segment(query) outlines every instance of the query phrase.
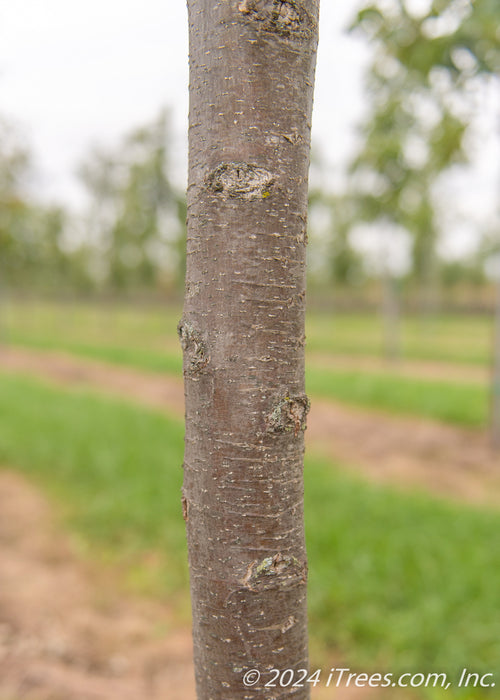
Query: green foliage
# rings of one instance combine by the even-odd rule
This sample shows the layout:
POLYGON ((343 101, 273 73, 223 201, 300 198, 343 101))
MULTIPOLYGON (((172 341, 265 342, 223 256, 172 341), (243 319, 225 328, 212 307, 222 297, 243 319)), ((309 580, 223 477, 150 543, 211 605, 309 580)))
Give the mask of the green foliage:
POLYGON ((87 218, 87 228, 94 243, 93 258, 93 273, 102 288, 120 291, 125 289, 156 288, 182 282, 183 257, 179 249, 184 246, 185 210, 184 196, 175 189, 171 181, 168 156, 168 117, 164 111, 153 122, 126 135, 115 150, 95 149, 80 168, 80 176, 90 196, 91 203, 87 218))
POLYGON ((434 0, 427 11, 417 13, 411 10, 408 3, 403 0, 394 0, 388 3, 377 2, 362 9, 358 14, 353 26, 362 26, 369 36, 383 43, 389 54, 394 56, 400 63, 421 78, 428 77, 434 67, 441 67, 452 73, 453 77, 463 79, 465 71, 456 55, 459 49, 467 50, 475 62, 467 69, 474 74, 484 73, 495 74, 500 70, 500 51, 498 37, 498 22, 500 9, 496 0, 474 0, 470 3, 457 0, 434 0))
MULTIPOLYGON (((315 187, 309 191, 309 219, 311 223, 309 227, 311 243, 309 257, 319 256, 323 257, 314 223, 317 218, 327 218, 326 228, 322 231, 323 238, 327 238, 326 254, 328 273, 327 278, 333 285, 351 287, 362 283, 365 276, 362 257, 354 248, 349 238, 350 228, 356 215, 352 208, 352 200, 347 196, 329 193, 321 187, 315 187)), ((313 270, 310 274, 310 281, 314 287, 318 273, 313 270)), ((321 259, 321 266, 325 267, 325 261, 321 259)), ((319 163, 312 164, 319 169, 319 163)))
POLYGON ((352 194, 357 205, 357 217, 370 222, 390 222, 406 229, 413 235, 413 274, 426 295, 438 279, 436 246, 439 232, 432 192, 437 179, 454 165, 467 162, 468 156, 464 145, 469 119, 475 109, 468 98, 471 86, 484 77, 497 74, 500 54, 498 27, 500 16, 500 5, 494 0, 478 0, 473 3, 463 3, 453 0, 434 1, 424 15, 416 13, 410 4, 401 0, 374 2, 360 10, 352 27, 362 31, 374 43, 375 51, 368 78, 371 97, 371 109, 362 128, 363 144, 352 165, 352 194), (377 187, 363 185, 368 174, 377 179, 377 187))
POLYGON ((33 168, 30 154, 17 130, 10 124, 0 120, 0 286, 9 288, 29 285, 33 289, 46 284, 62 284, 66 278, 66 258, 59 247, 64 225, 64 212, 56 206, 44 206, 34 201, 29 192, 29 184, 33 174, 33 168))
POLYGON ((111 292, 147 289, 170 289, 182 283, 185 264, 185 197, 172 184, 168 154, 169 127, 167 114, 163 112, 150 124, 135 130, 123 138, 116 149, 94 150, 82 166, 80 175, 87 188, 90 201, 84 219, 58 205, 38 203, 30 189, 34 168, 29 150, 14 127, 0 120, 0 284, 9 291, 41 291, 54 295, 71 293, 81 295, 97 290, 111 292))
MULTIPOLYGON (((491 547, 491 535, 500 525, 500 514, 442 502, 423 495, 399 493, 364 482, 311 457, 306 462, 306 520, 310 570, 309 600, 311 629, 315 646, 333 648, 347 664, 363 670, 405 672, 447 671, 454 675, 463 667, 489 671, 495 669, 500 652, 500 621, 495 613, 500 585, 499 551, 491 547)), ((139 572, 153 555, 161 564, 154 581, 154 590, 161 595, 174 593, 181 602, 187 598, 187 569, 180 495, 183 442, 180 421, 89 393, 65 392, 24 378, 0 376, 0 463, 19 469, 50 491, 72 528, 97 552, 107 551, 139 572)), ((445 696, 455 697, 452 689, 445 696)))
POLYGON ((485 280, 485 274, 479 253, 474 260, 464 262, 457 260, 443 263, 441 278, 444 286, 450 288, 456 287, 462 283, 467 282, 472 285, 479 286, 483 284, 485 280))

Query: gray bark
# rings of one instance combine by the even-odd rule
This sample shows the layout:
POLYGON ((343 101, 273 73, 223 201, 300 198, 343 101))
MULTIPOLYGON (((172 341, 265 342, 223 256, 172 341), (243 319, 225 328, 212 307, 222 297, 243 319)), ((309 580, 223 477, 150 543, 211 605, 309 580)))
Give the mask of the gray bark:
POLYGON ((304 390, 304 324, 307 181, 319 0, 188 0, 190 40, 190 105, 187 269, 184 313, 178 329, 184 353, 186 424, 183 503, 188 539, 196 681, 199 700, 235 700, 246 698, 308 698, 308 688, 264 688, 271 668, 307 668, 306 593, 307 568, 303 519, 303 435, 309 403, 304 390), (243 686, 244 671, 255 668, 262 672, 262 681, 250 689, 243 686))

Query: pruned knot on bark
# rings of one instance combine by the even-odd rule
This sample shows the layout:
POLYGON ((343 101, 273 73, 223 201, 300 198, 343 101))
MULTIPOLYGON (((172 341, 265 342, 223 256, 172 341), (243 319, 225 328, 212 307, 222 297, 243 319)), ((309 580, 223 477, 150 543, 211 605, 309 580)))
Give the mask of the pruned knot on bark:
POLYGON ((264 199, 270 195, 270 189, 274 182, 274 178, 272 174, 264 168, 251 164, 239 162, 227 162, 219 165, 208 175, 208 186, 211 191, 231 197, 237 197, 249 200, 264 199))
POLYGON ((305 394, 291 395, 286 392, 284 397, 280 398, 267 417, 267 431, 270 433, 286 433, 293 432, 295 437, 302 431, 306 431, 306 420, 310 407, 310 401, 305 394))
POLYGON ((294 36, 300 38, 307 36, 310 32, 310 19, 305 10, 297 0, 241 0, 238 10, 250 19, 259 23, 261 28, 265 31, 273 32, 286 37, 294 36))
POLYGON ((182 512, 183 518, 185 522, 188 522, 189 518, 188 507, 188 503, 187 499, 183 494, 181 498, 182 512))
POLYGON ((254 591, 286 587, 294 585, 303 584, 307 583, 307 563, 299 561, 295 556, 278 553, 274 555, 266 557, 260 561, 254 560, 249 564, 245 575, 241 582, 244 587, 254 591))
POLYGON ((188 373, 197 373, 207 366, 210 358, 207 351, 206 344, 199 333, 190 322, 181 319, 178 325, 177 329, 182 348, 185 354, 185 368, 188 373))

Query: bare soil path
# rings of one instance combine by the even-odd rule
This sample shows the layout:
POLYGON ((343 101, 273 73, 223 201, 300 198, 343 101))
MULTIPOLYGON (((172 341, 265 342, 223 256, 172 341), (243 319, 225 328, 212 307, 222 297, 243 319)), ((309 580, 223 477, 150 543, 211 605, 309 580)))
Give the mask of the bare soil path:
MULTIPOLYGON (((195 700, 191 634, 187 626, 180 626, 165 604, 124 594, 116 572, 98 569, 82 559, 73 541, 61 531, 49 505, 39 492, 20 475, 0 468, 0 700, 195 700)), ((380 690, 350 688, 336 689, 335 700, 381 700, 380 690)), ((333 690, 318 686, 313 693, 314 700, 332 699, 333 690)), ((335 666, 333 661, 324 668, 335 666)))
MULTIPOLYGON (((74 543, 60 528, 43 496, 22 477, 12 472, 0 469, 0 700, 195 700, 190 630, 179 626, 170 610, 161 603, 124 594, 115 572, 98 570, 80 557, 74 543)), ((324 401, 314 401, 307 433, 309 447, 348 464, 368 477, 426 489, 477 502, 500 504, 499 462, 489 453, 485 435, 421 421, 403 419, 349 408, 324 401)), ((183 410, 183 388, 180 380, 52 353, 0 349, 0 370, 36 376, 67 387, 89 387, 179 415, 183 410)), ((334 697, 338 700, 377 700, 382 697, 376 689, 328 689, 319 687, 312 695, 318 700, 334 697)))
POLYGON ((487 367, 461 363, 448 363, 443 361, 402 359, 393 361, 389 361, 383 358, 368 356, 361 356, 329 355, 314 351, 308 353, 307 359, 316 366, 338 370, 370 372, 376 374, 387 374, 410 378, 455 382, 466 384, 487 384, 492 371, 487 367))
MULTIPOLYGON (((113 571, 98 571, 79 556, 73 542, 61 532, 48 504, 38 491, 22 477, 0 468, 0 700, 195 700, 191 634, 188 628, 178 626, 166 606, 158 602, 125 595, 113 571)), ((325 683, 312 691, 312 698, 318 700, 382 700, 384 690, 369 688, 326 688, 325 683)), ((322 670, 344 666, 332 660, 322 670)), ((407 695, 394 693, 391 700, 399 700, 407 695)))
MULTIPOLYGON (((373 480, 389 482, 407 488, 421 488, 440 495, 468 502, 498 506, 500 502, 500 456, 492 452, 485 432, 449 426, 422 419, 404 417, 355 408, 324 400, 314 400, 308 420, 307 439, 308 449, 317 451, 373 480)), ((41 352, 17 348, 0 348, 0 370, 31 374, 65 386, 90 387, 169 412, 175 416, 183 415, 183 387, 180 379, 97 362, 59 353, 41 352)))
POLYGON ((21 477, 8 471, 0 471, 0 698, 7 700, 27 699, 34 700, 194 700, 194 686, 191 657, 190 630, 172 627, 172 614, 159 603, 116 594, 117 587, 110 577, 94 571, 79 558, 71 541, 56 528, 48 505, 38 492, 21 477))

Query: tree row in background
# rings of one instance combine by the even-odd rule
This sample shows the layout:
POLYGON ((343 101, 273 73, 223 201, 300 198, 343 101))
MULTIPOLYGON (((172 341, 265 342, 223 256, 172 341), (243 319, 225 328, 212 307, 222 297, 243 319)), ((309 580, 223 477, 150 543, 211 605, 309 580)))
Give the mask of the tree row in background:
POLYGON ((443 185, 457 176, 474 178, 470 165, 478 146, 494 141, 498 161, 498 134, 480 133, 479 118, 494 94, 500 95, 499 75, 500 63, 500 5, 494 0, 437 0, 426 4, 400 0, 377 0, 359 11, 351 30, 368 38, 373 48, 373 57, 366 79, 369 108, 360 129, 359 148, 352 158, 342 186, 329 193, 318 187, 311 194, 311 208, 327 215, 326 235, 322 236, 325 250, 320 259, 329 261, 328 278, 338 287, 359 283, 377 274, 389 306, 397 304, 397 288, 413 291, 413 300, 425 311, 439 305, 440 294, 464 286, 473 298, 475 289, 486 286, 500 250, 498 210, 493 207, 488 217, 477 211, 467 221, 456 199, 443 185), (475 247, 460 258, 447 256, 440 250, 444 233, 465 226, 474 231, 475 247), (359 251, 368 238, 371 244, 362 256, 359 251))
POLYGON ((79 174, 89 196, 89 205, 82 227, 87 242, 91 276, 99 288, 120 291, 126 290, 169 289, 183 282, 185 262, 185 229, 186 209, 184 192, 174 185, 170 172, 168 114, 163 112, 153 122, 126 135, 116 150, 93 149, 81 167, 79 174))
POLYGON ((63 210, 56 206, 43 205, 34 201, 29 195, 29 186, 32 173, 32 165, 30 153, 24 145, 14 127, 4 121, 0 121, 0 289, 23 288, 40 283, 47 288, 56 282, 64 272, 67 262, 61 246, 61 239, 65 224, 65 215, 63 210))
MULTIPOLYGON (((491 303, 491 273, 500 250, 498 215, 465 217, 445 184, 458 175, 472 177, 470 161, 485 135, 478 132, 478 117, 495 90, 499 94, 500 51, 499 31, 500 9, 497 0, 436 0, 424 5, 406 0, 377 0, 359 11, 351 30, 369 39, 374 52, 366 79, 369 106, 359 130, 358 147, 339 184, 331 179, 328 165, 313 159, 309 233, 309 270, 311 294, 362 305, 375 299, 383 300, 389 314, 397 315, 400 297, 426 311, 451 301, 477 306, 491 303), (465 225, 473 230, 476 243, 463 257, 450 256, 442 246, 448 232, 465 225)), ((86 193, 87 205, 80 214, 36 201, 30 192, 33 164, 30 155, 13 128, 0 122, 0 285, 15 291, 94 293, 171 293, 180 288, 184 274, 185 196, 172 173, 168 112, 164 111, 154 121, 124 136, 114 147, 94 148, 80 166, 78 175, 86 193)))
POLYGON ((126 135, 114 148, 94 148, 79 167, 78 176, 85 190, 85 205, 80 213, 70 212, 62 206, 48 205, 36 200, 32 192, 34 166, 29 152, 14 128, 4 123, 0 127, 0 277, 2 286, 11 292, 64 294, 70 291, 77 295, 96 293, 116 294, 161 291, 168 292, 181 287, 184 271, 184 250, 186 209, 184 192, 174 184, 170 171, 168 113, 162 112, 153 122, 126 135))

